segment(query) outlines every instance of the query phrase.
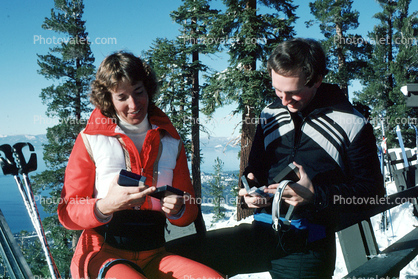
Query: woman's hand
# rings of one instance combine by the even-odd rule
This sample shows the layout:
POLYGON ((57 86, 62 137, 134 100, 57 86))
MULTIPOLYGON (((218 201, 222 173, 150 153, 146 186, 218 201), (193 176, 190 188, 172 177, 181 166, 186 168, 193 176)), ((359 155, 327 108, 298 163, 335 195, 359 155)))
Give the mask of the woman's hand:
POLYGON ((168 195, 164 197, 161 199, 161 203, 162 211, 167 214, 170 215, 176 215, 181 210, 184 205, 184 197, 182 196, 171 194, 173 195, 168 195))
POLYGON ((135 187, 126 187, 118 185, 117 182, 120 175, 116 175, 109 187, 107 195, 103 199, 99 199, 96 203, 96 207, 102 214, 106 215, 110 215, 115 212, 123 210, 134 207, 140 207, 145 201, 147 195, 155 191, 157 189, 154 187, 141 186, 135 187))

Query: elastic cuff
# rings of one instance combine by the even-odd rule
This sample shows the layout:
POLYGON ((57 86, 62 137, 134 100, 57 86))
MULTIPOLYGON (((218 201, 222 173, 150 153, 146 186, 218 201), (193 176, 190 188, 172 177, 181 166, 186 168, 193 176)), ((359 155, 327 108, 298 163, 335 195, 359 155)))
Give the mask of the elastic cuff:
POLYGON ((97 207, 97 200, 94 207, 94 212, 97 220, 101 222, 102 223, 106 223, 110 221, 112 219, 113 215, 114 214, 108 215, 106 215, 101 212, 97 207))
POLYGON ((322 210, 326 207, 328 206, 326 201, 327 201, 326 193, 319 187, 318 187, 313 184, 315 193, 314 196, 314 207, 316 211, 318 211, 322 210))
POLYGON ((183 205, 181 209, 177 213, 172 215, 166 214, 166 216, 167 218, 172 220, 176 220, 182 217, 185 211, 185 205, 183 205))

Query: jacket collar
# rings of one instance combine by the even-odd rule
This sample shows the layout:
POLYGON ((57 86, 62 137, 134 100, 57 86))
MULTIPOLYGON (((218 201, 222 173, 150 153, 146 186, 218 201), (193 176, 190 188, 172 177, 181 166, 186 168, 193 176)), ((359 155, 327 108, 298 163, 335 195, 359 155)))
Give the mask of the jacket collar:
MULTIPOLYGON (((84 133, 88 134, 95 135, 99 134, 109 136, 115 136, 123 133, 123 132, 116 123, 116 120, 108 117, 104 116, 98 108, 95 108, 91 114, 85 129, 84 133)), ((153 104, 150 104, 148 111, 148 119, 153 129, 158 129, 166 131, 172 137, 176 139, 181 139, 178 133, 166 114, 160 109, 153 104)))
MULTIPOLYGON (((319 87, 314 97, 308 105, 300 114, 304 117, 312 113, 332 109, 339 109, 344 110, 348 109, 347 104, 350 108, 349 102, 343 93, 337 85, 333 84, 322 83, 319 87)), ((272 108, 283 108, 287 110, 286 106, 283 106, 281 101, 278 97, 271 105, 272 108)))
POLYGON ((340 110, 349 105, 349 102, 343 93, 340 89, 337 84, 332 84, 322 83, 319 87, 314 97, 307 107, 302 111, 302 115, 305 116, 309 115, 315 111, 315 112, 332 109, 338 109, 340 110))

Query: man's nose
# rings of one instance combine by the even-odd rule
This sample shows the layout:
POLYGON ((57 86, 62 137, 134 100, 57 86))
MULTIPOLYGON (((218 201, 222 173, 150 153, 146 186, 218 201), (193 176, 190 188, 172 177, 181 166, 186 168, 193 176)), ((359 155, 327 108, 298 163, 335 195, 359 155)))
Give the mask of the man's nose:
POLYGON ((283 106, 287 106, 292 100, 292 98, 291 94, 288 94, 284 92, 281 93, 282 98, 281 98, 283 106))

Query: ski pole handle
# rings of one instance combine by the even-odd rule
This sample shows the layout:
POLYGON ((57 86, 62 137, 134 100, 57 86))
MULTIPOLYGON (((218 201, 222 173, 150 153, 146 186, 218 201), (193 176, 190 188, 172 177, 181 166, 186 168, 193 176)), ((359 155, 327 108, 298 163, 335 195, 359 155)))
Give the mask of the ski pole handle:
POLYGON ((28 142, 20 142, 22 143, 17 143, 13 145, 13 149, 19 169, 19 172, 23 174, 25 173, 26 174, 30 172, 35 171, 37 168, 37 157, 33 145, 28 142), (30 151, 32 152, 28 161, 26 161, 22 150, 25 146, 28 146, 30 151))
POLYGON ((17 175, 18 173, 18 169, 14 160, 13 154, 13 150, 9 144, 5 144, 0 146, 0 151, 1 151, 5 154, 5 158, 4 158, 0 156, 0 165, 3 171, 4 175, 12 174, 13 175, 17 175))

